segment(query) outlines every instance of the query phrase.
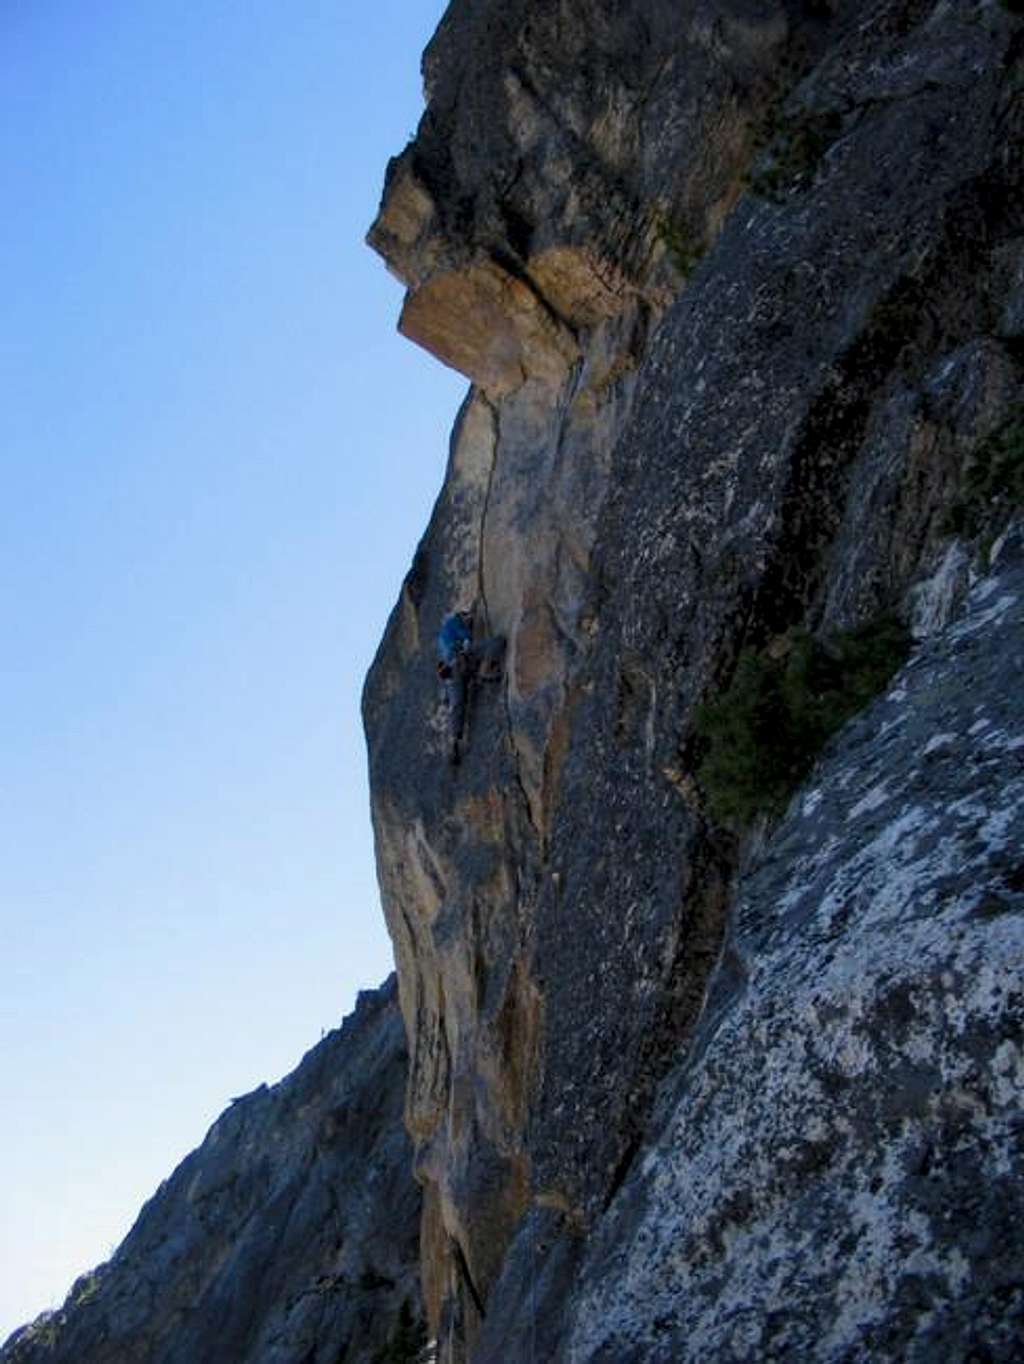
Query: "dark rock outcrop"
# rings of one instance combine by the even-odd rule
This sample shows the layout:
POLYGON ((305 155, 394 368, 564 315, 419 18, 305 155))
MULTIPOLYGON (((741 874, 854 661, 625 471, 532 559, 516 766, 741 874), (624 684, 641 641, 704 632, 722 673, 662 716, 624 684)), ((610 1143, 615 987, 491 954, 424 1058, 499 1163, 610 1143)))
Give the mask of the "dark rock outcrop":
POLYGON ((281 1082, 236 1099, 143 1209, 130 1233, 109 1262, 76 1281, 62 1310, 44 1315, 11 1336, 0 1352, 3 1364, 333 1364, 373 1360, 395 1331, 404 1304, 418 1318, 420 1298, 418 1269, 420 1196, 411 1174, 411 1150, 401 1122, 407 1058, 393 977, 380 991, 361 993, 355 1012, 307 1054, 297 1069, 281 1082))
MULTIPOLYGON (((1020 283, 1024 249, 1024 33, 1014 5, 876 0, 847 5, 580 0, 454 0, 425 59, 429 107, 415 142, 391 165, 372 241, 409 287, 401 328, 474 381, 454 433, 446 482, 370 675, 364 696, 379 872, 410 1040, 409 1120, 425 1194, 423 1287, 445 1360, 663 1358, 639 1323, 663 1267, 634 1255, 640 1286, 606 1337, 586 1314, 615 1298, 588 1255, 627 1260, 639 1213, 612 1221, 617 1196, 652 1148, 661 1085, 696 1056, 709 984, 727 970, 753 834, 712 820, 702 786, 697 707, 727 687, 742 649, 782 656, 800 629, 821 639, 895 611, 922 641, 946 627, 1021 492, 986 501, 985 528, 960 514, 965 490, 1024 400, 1020 283), (431 642, 446 611, 476 600, 481 629, 508 638, 505 684, 477 693, 463 766, 449 769, 431 642)), ((993 1245, 976 1239, 954 1272, 936 1240, 933 1256, 964 1303, 928 1336, 925 1321, 940 1291, 874 1319, 875 1357, 899 1358, 900 1340, 967 1348, 966 1317, 984 1290, 993 1245)), ((827 1339, 794 1334, 810 1357, 856 1352, 869 1309, 827 1339)), ((881 1126, 883 1196, 899 1206, 901 1144, 881 1126)), ((815 1295, 811 1241, 793 1241, 791 1292, 815 1295)), ((865 962, 855 990, 866 1014, 882 1019, 881 983, 865 962)), ((849 1209, 837 1182, 821 1234, 843 1238, 849 1209)), ((686 1358, 684 1316, 666 1316, 664 1358, 686 1358)), ((996 1085, 997 1048, 978 1060, 987 1086, 996 1085)), ((805 1059, 795 1045, 784 1054, 796 1089, 805 1059)), ((738 1191, 721 1183, 719 1214, 738 1191)), ((910 927, 893 941, 913 953, 910 927)), ((968 708, 947 729, 970 729, 968 708)))

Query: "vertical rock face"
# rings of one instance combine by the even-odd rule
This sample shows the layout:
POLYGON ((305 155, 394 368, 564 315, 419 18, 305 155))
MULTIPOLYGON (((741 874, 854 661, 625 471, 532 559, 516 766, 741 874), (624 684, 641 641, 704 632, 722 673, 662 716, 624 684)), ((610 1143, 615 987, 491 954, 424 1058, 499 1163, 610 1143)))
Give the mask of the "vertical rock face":
POLYGON ((1019 1358, 1024 1329, 1020 1220, 1024 1207, 1024 1137, 1021 967, 1024 959, 1024 723, 1019 691, 1024 668, 1024 546, 1019 540, 992 576, 979 583, 958 623, 922 647, 885 695, 848 727, 740 879, 725 962, 693 1044, 662 1088, 659 1132, 588 1245, 564 1359, 894 1359, 916 1361, 1019 1358))
MULTIPOLYGON (((858 1087, 860 1156, 835 1155, 837 1123, 811 1106, 793 1107, 777 1127, 738 1094, 778 1067, 778 1096, 812 1085, 814 1057, 799 1039, 763 1041, 749 1078, 741 1060, 745 1028, 785 1029, 784 973, 804 951, 812 909, 790 916, 790 939, 735 936, 775 896, 832 903, 809 844, 778 830, 778 884, 753 868, 750 837, 710 819, 699 780, 695 706, 727 685, 741 647, 780 651, 796 627, 824 636, 896 609, 920 637, 938 636, 958 607, 988 531, 1021 494, 992 493, 981 521, 957 516, 968 483, 1013 425, 1022 397, 1022 24, 1010 6, 880 0, 847 6, 590 0, 454 0, 425 58, 428 107, 416 139, 390 167, 371 241, 408 286, 402 330, 473 381, 454 432, 446 481, 367 682, 365 700, 378 865, 412 1055, 406 1114, 424 1194, 424 1292, 445 1360, 750 1358, 755 1334, 698 1332, 677 1297, 711 1320, 726 1285, 760 1322, 772 1291, 789 1293, 808 1328, 783 1323, 778 1340, 830 1359, 862 1347, 898 1359, 904 1342, 969 1341, 963 1318, 1009 1269, 988 1272, 991 1240, 927 1251, 924 1224, 894 1249, 909 1138, 933 1146, 934 1188, 949 1190, 971 1169, 1008 1198, 1017 1064, 986 1029, 1019 1025, 1019 999, 986 1014, 967 979, 990 950, 1004 965, 1019 939, 1019 901, 996 889, 992 847, 963 846, 1007 911, 987 936, 976 916, 961 954, 936 919, 927 969, 954 982, 931 990, 913 973, 912 891, 895 908, 827 918, 842 970, 798 1002, 806 1020, 848 985, 851 1001, 834 1037, 871 1017, 880 1075, 906 1047, 910 1110, 872 1110, 858 1087), (823 1179, 799 1153, 826 1144, 819 1232, 842 1257, 853 1205, 877 1195, 888 1263, 920 1253, 931 1297, 886 1272, 844 1280, 833 1334, 815 1337, 813 1246, 793 1202, 823 1179), (959 1163, 949 1154, 959 1119, 934 1095, 966 1081, 964 1052, 924 1043, 887 997, 859 935, 874 943, 880 914, 902 967, 889 982, 913 1000, 914 1019, 937 1021, 955 997, 983 1084, 1002 1106, 983 1136, 997 1154, 959 1163), (447 611, 476 602, 479 631, 508 638, 505 679, 476 690, 463 765, 450 767, 432 641, 447 611), (747 1217, 736 1170, 685 1202, 734 1122, 795 1152, 790 1176, 767 1160, 747 1217), (739 961, 746 983, 731 1053, 680 1099, 709 1027, 705 1002, 739 961), (650 1251, 662 1191, 693 1238, 710 1237, 709 1269, 650 1251), (679 1101, 691 1165, 665 1155, 682 1138, 666 1114, 679 1101), (720 1080, 732 1087, 705 1113, 699 1095, 720 1080), (878 1306, 897 1279, 908 1299, 890 1310, 878 1306), (769 1267, 785 1246, 794 1264, 789 1279, 769 1267)), ((907 748, 848 769, 851 807, 885 781, 914 801, 907 748)), ((830 803, 821 813, 852 840, 835 866, 853 866, 866 827, 830 803)), ((974 724, 966 709, 941 722, 959 734, 974 724)), ((990 787, 948 795, 985 807, 990 787)), ((991 625, 1014 639, 1016 616, 991 625)))
POLYGON ((235 1101, 214 1124, 201 1147, 188 1156, 145 1206, 128 1236, 108 1263, 77 1281, 61 1311, 46 1314, 11 1336, 0 1352, 3 1364, 320 1364, 375 1360, 395 1331, 404 1303, 417 1316, 420 1195, 412 1178, 410 1145, 400 1123, 406 1070, 404 1036, 393 979, 378 992, 361 994, 356 1011, 285 1079, 235 1101))

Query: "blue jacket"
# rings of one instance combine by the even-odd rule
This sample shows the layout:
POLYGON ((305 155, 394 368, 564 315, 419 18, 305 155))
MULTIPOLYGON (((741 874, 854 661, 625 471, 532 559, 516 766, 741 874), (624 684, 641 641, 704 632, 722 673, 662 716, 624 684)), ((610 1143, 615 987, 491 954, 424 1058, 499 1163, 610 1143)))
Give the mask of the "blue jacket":
POLYGON ((461 649, 472 644, 472 631, 459 614, 452 614, 445 619, 437 637, 437 653, 442 662, 450 665, 454 664, 457 655, 461 649))

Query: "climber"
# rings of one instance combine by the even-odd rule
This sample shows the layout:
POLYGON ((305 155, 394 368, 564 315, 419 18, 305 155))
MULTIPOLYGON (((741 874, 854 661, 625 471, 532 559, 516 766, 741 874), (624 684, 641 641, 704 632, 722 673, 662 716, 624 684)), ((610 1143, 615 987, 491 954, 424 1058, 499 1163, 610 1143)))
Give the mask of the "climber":
POLYGON ((474 643, 474 609, 460 609, 445 618, 437 638, 437 674, 443 685, 445 702, 448 709, 451 741, 450 760, 456 766, 460 760, 471 684, 478 680, 497 680, 501 675, 501 663, 505 646, 504 637, 496 636, 474 643))

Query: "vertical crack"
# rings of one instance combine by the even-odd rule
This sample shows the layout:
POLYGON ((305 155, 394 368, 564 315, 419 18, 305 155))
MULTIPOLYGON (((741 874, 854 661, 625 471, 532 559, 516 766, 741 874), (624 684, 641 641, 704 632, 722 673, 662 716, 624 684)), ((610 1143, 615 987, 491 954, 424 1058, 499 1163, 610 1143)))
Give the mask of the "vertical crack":
MULTIPOLYGON (((499 408, 485 399, 492 418, 494 434, 494 453, 480 523, 478 558, 478 593, 483 605, 484 618, 488 635, 492 633, 490 616, 485 587, 485 548, 486 526, 498 458, 501 434, 499 408)), ((540 841, 540 832, 535 823, 530 802, 522 777, 521 759, 516 741, 511 709, 510 696, 506 665, 502 685, 502 701, 508 740, 513 759, 515 782, 526 820, 536 838, 540 841)), ((520 866, 516 859, 517 894, 521 889, 520 866)))
POLYGON ((486 1310, 482 1299, 473 1279, 464 1251, 460 1243, 454 1236, 450 1238, 454 1260, 459 1274, 482 1321, 486 1317, 486 1310))
POLYGON ((491 417, 493 434, 493 449, 489 474, 481 513, 478 543, 477 566, 477 592, 482 605, 487 634, 491 635, 491 624, 486 592, 484 567, 486 527, 497 463, 500 437, 500 426, 498 409, 489 399, 481 395, 484 403, 491 417))

